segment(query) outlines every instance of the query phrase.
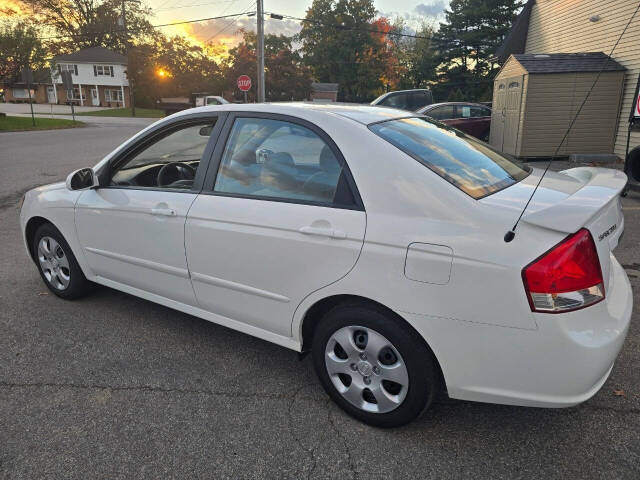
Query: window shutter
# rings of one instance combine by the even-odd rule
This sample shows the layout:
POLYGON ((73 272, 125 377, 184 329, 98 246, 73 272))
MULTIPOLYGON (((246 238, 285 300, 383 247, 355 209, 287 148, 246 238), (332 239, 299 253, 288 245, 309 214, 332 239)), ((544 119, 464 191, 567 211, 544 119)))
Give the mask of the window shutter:
POLYGON ((111 65, 110 70, 111 77, 114 77, 114 67, 112 66, 111 65))
POLYGON ((96 67, 94 64, 93 67, 94 77, 97 76, 97 72, 96 67))
POLYGON ((78 73, 78 70, 77 65, 74 65, 74 73, 77 77, 78 73))
POLYGON ((61 68, 60 64, 57 64, 57 69, 59 74, 61 75, 61 68))

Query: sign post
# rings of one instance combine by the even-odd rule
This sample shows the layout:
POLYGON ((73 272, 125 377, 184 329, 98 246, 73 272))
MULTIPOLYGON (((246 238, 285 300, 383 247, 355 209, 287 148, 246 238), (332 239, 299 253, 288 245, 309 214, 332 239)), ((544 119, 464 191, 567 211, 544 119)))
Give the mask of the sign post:
POLYGON ((66 92, 67 99, 71 105, 72 117, 75 123, 75 114, 73 100, 73 83, 72 79, 71 72, 66 70, 61 72, 61 76, 63 85, 66 92))
POLYGON ((247 92, 251 87, 252 83, 250 77, 246 75, 241 75, 237 80, 237 86, 240 90, 244 92, 244 103, 247 103, 247 92))
POLYGON ((32 69, 28 67, 24 67, 21 71, 22 81, 26 84, 27 88, 30 107, 31 114, 32 118, 32 124, 35 128, 35 120, 31 95, 31 87, 33 83, 33 73, 32 69))

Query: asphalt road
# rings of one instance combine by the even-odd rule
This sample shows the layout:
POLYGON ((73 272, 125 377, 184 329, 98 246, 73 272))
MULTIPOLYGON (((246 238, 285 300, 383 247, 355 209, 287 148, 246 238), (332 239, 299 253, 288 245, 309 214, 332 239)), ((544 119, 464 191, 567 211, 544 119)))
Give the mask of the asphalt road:
MULTIPOLYGON (((640 479, 640 309, 636 308, 629 336, 610 379, 593 399, 575 408, 552 410, 489 405, 440 399, 421 419, 401 429, 383 430, 368 427, 343 414, 327 397, 316 380, 309 358, 299 362, 295 352, 104 287, 81 301, 67 302, 49 294, 24 250, 19 234, 17 203, 23 192, 32 186, 64 179, 69 170, 90 165, 142 126, 104 122, 81 129, 48 132, 0 134, 0 408, 0 479, 68 478, 217 478, 353 478, 370 479, 521 478, 568 479, 581 478, 640 479)), ((637 306, 640 302, 640 195, 632 194, 623 201, 627 223, 625 236, 616 254, 631 276, 637 306)))

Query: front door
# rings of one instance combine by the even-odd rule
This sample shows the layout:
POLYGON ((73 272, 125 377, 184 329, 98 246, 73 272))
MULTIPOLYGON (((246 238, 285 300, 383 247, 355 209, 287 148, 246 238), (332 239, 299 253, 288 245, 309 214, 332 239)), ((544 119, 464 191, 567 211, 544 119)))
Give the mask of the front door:
POLYGON ((308 123, 272 115, 267 117, 239 114, 230 116, 221 138, 229 136, 225 146, 220 141, 213 158, 220 158, 218 170, 213 160, 203 193, 192 204, 185 228, 185 243, 193 286, 200 306, 218 315, 279 335, 290 337, 293 312, 306 296, 346 275, 356 262, 363 243, 365 228, 365 213, 345 162, 335 144, 321 131, 308 123))
POLYGON ((212 127, 216 122, 215 116, 175 123, 164 129, 153 131, 113 162, 113 172, 107 186, 83 192, 76 206, 76 227, 85 257, 95 275, 112 282, 155 294, 184 304, 195 305, 195 299, 189 276, 184 247, 184 233, 185 219, 202 183, 205 167, 212 150, 211 144, 217 136, 218 129, 212 127))
POLYGON ((92 105, 95 106, 99 106, 100 104, 98 88, 97 87, 91 89, 91 93, 92 105))
POLYGON ((519 132, 520 115, 522 96, 522 89, 523 77, 519 76, 510 78, 506 80, 507 86, 504 129, 503 152, 512 155, 516 154, 517 143, 519 132))
POLYGON ((47 97, 48 103, 55 104, 56 102, 56 97, 55 93, 54 88, 53 86, 48 86, 47 89, 47 97))
POLYGON ((506 87, 506 80, 500 80, 495 83, 494 90, 491 119, 490 138, 490 144, 501 152, 503 148, 504 134, 506 110, 505 109, 506 87))

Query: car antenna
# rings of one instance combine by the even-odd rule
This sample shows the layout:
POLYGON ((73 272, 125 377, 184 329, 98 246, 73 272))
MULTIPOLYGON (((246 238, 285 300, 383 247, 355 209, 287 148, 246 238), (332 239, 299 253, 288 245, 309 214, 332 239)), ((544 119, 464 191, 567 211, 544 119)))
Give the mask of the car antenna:
POLYGON ((546 167, 538 181, 534 189, 517 219, 512 229, 505 233, 504 240, 507 243, 511 242, 515 237, 517 227, 519 223, 547 172, 551 164, 555 159, 559 151, 569 134, 575 122, 594 88, 617 46, 640 8, 640 2, 611 50, 610 54, 605 58, 599 71, 594 81, 570 123, 560 143, 547 163, 546 167))

